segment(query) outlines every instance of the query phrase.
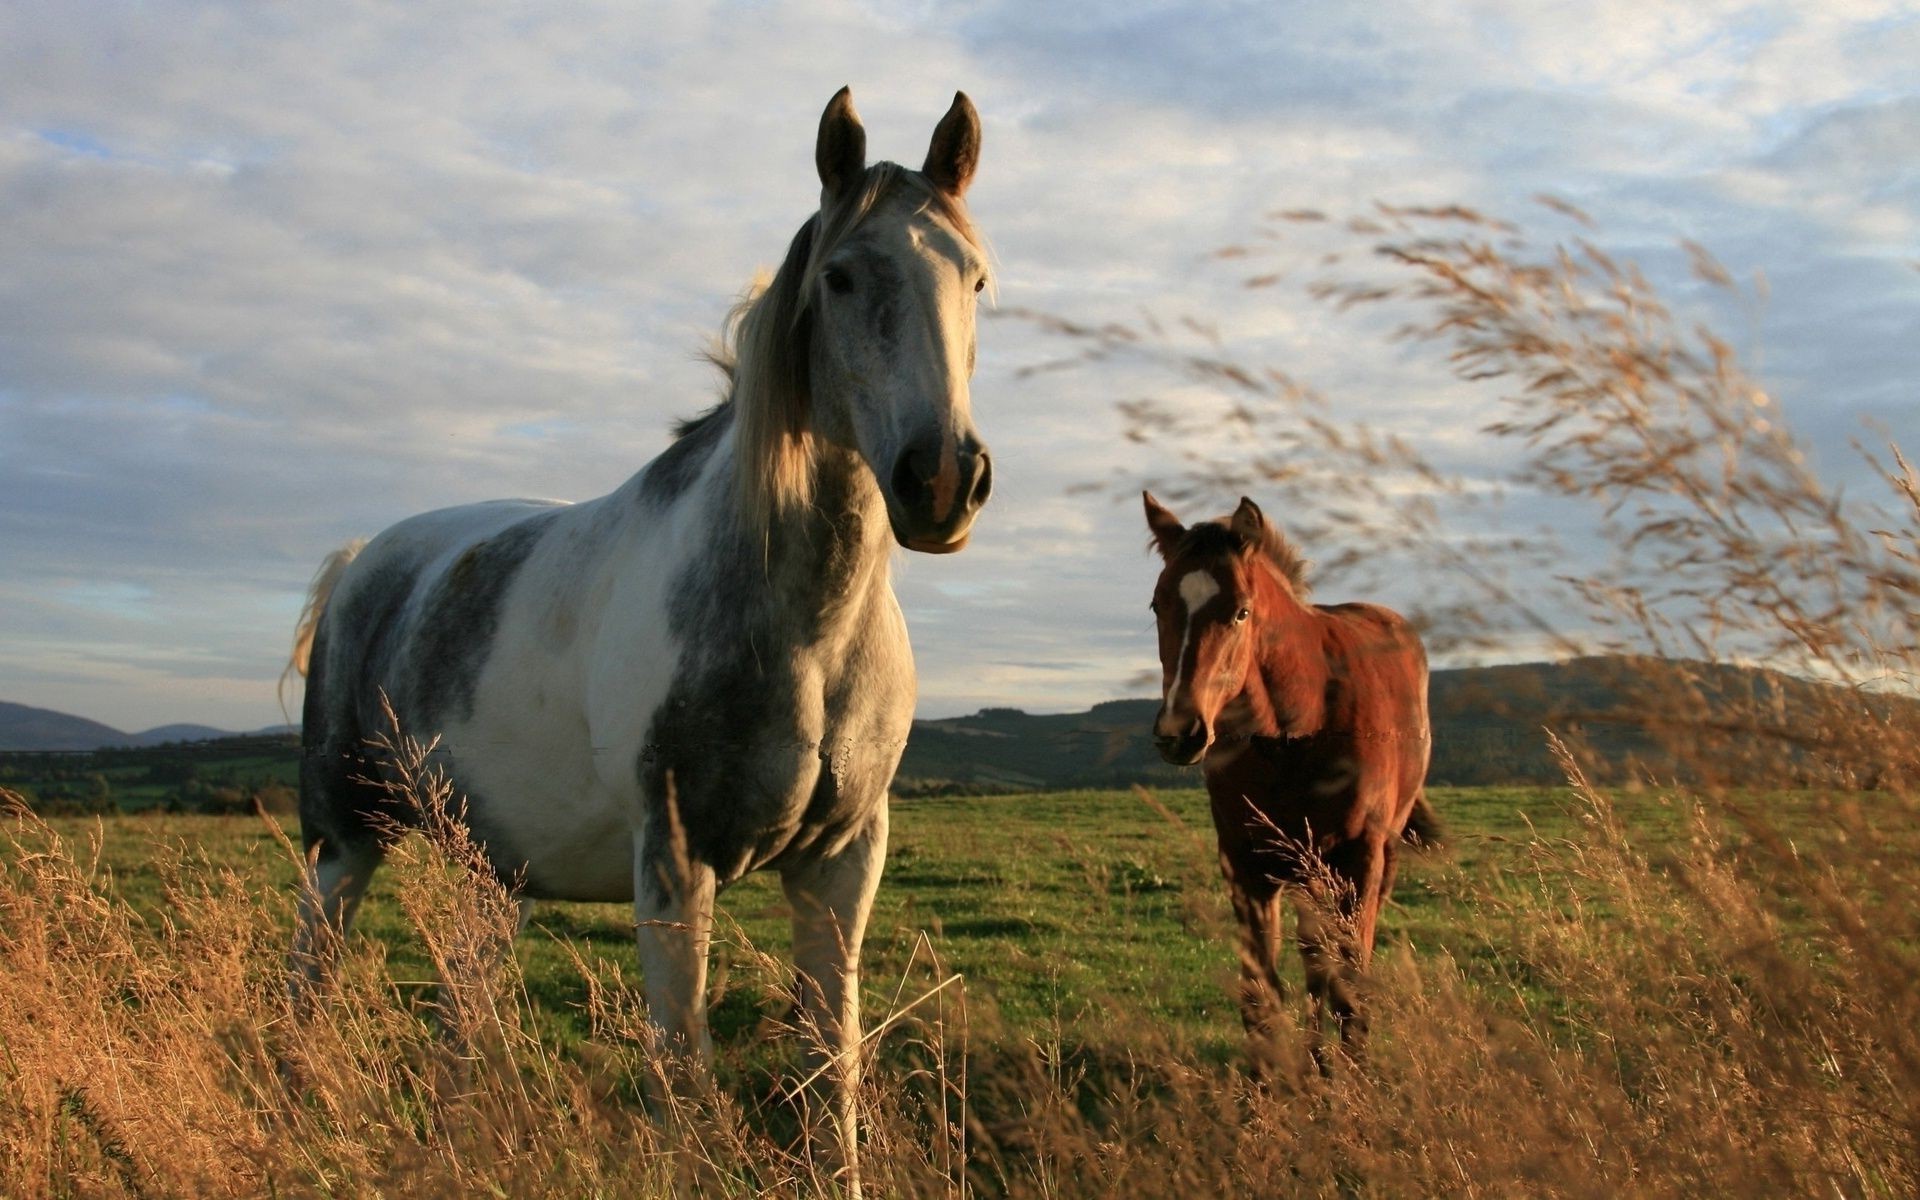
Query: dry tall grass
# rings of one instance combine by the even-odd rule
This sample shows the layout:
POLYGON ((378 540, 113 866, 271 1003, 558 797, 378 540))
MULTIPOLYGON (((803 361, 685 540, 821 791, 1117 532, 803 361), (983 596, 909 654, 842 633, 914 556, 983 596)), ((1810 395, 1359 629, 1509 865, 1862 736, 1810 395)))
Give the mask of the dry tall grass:
MULTIPOLYGON (((1919 1183, 1910 1008, 1911 927, 1831 923, 1862 882, 1810 863, 1793 878, 1700 809, 1687 842, 1649 855, 1615 817, 1603 791, 1579 781, 1584 837, 1532 846, 1538 876, 1482 889, 1476 931, 1495 972, 1428 952, 1379 959, 1374 987, 1376 1041, 1365 1069, 1317 1076, 1292 1013, 1281 1013, 1281 1066, 1268 1092, 1147 1027, 1124 1055, 1089 1059, 1064 1029, 967 1029, 957 984, 900 1017, 880 1036, 894 1040, 862 1099, 867 1186, 880 1195, 1909 1195, 1919 1183)), ((257 896, 215 863, 178 862, 165 920, 137 919, 95 863, 31 817, 13 815, 0 856, 0 1010, 6 1087, 0 1090, 0 1189, 10 1195, 833 1195, 830 1169, 811 1160, 776 1100, 682 1087, 651 1120, 638 1101, 656 1067, 633 989, 607 967, 587 961, 595 1035, 581 1054, 562 1056, 532 1036, 513 961, 495 954, 514 923, 498 889, 420 839, 395 856, 410 916, 451 980, 431 1007, 395 984, 379 943, 356 938, 332 998, 311 1020, 291 1020, 284 991, 285 905, 257 896)), ((734 965, 782 986, 780 968, 762 959, 734 965)))
MULTIPOLYGON (((1452 211, 1383 213, 1355 232, 1383 241, 1398 277, 1319 289, 1339 304, 1411 302, 1428 316, 1407 332, 1443 342, 1463 373, 1492 376, 1513 410, 1487 436, 1514 442, 1528 486, 1602 509, 1613 562, 1571 583, 1604 643, 1672 656, 1622 708, 1690 768, 1672 794, 1691 816, 1687 839, 1646 846, 1620 819, 1577 743, 1560 747, 1583 836, 1532 844, 1533 877, 1476 881, 1479 964, 1422 951, 1380 959, 1373 985, 1375 1043, 1366 1066, 1323 1079, 1295 1054, 1265 1091, 1148 1027, 1125 1053, 1089 1060, 1061 1028, 1007 1030, 968 1012, 965 991, 928 952, 873 1022, 887 1048, 862 1097, 867 1186, 882 1195, 1905 1196, 1920 1193, 1920 1050, 1911 1003, 1920 982, 1920 903, 1913 866, 1875 854, 1875 828, 1913 820, 1915 617, 1920 482, 1895 449, 1887 452, 1888 501, 1877 512, 1840 503, 1811 475, 1798 447, 1719 342, 1678 335, 1641 278, 1587 246, 1530 258, 1505 227, 1452 211), (1777 770, 1820 785, 1827 836, 1801 845, 1779 833, 1751 779, 1777 770), (1710 674, 1721 658, 1762 661, 1840 686, 1731 696, 1710 674)), ((378 943, 354 938, 336 985, 309 1020, 291 1017, 284 982, 292 897, 259 896, 219 863, 179 856, 160 918, 137 917, 90 845, 65 840, 17 804, 0 829, 0 1188, 6 1195, 408 1195, 611 1196, 832 1194, 831 1170, 811 1158, 788 1107, 684 1080, 649 1118, 638 1100, 658 1070, 630 983, 584 957, 595 1036, 581 1053, 560 1055, 534 1037, 510 942, 517 913, 446 809, 453 799, 417 744, 388 747, 426 822, 390 859, 410 921, 444 977, 433 994, 396 986, 378 943)), ((1158 330, 1093 330, 1053 323, 1096 355, 1155 353, 1220 386, 1250 458, 1147 401, 1130 409, 1137 433, 1185 451, 1190 488, 1299 493, 1309 546, 1356 545, 1462 582, 1458 600, 1431 615, 1497 629, 1544 621, 1543 610, 1445 533, 1444 502, 1456 483, 1405 443, 1338 423, 1284 372, 1172 346, 1158 330), (1345 494, 1319 488, 1313 472, 1355 479, 1355 462, 1377 468, 1345 494)), ((774 959, 744 952, 733 964, 779 994, 791 981, 774 959)))

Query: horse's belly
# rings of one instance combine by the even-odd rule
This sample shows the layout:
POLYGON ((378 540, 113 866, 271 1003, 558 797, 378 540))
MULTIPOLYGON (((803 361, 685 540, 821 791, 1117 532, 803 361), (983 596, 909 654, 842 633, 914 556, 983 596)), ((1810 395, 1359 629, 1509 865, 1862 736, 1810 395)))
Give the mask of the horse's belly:
POLYGON ((503 879, 519 880, 526 894, 539 898, 623 902, 633 898, 633 861, 636 797, 612 793, 600 780, 587 739, 572 728, 545 728, 541 722, 525 722, 525 714, 510 738, 483 722, 449 733, 443 741, 453 756, 455 784, 468 806, 467 822, 474 835, 486 845, 489 859, 503 879))
POLYGON ((526 861, 525 893, 536 898, 624 903, 634 898, 634 834, 627 813, 611 806, 594 809, 583 805, 555 822, 539 825, 521 820, 511 836, 514 852, 526 861))

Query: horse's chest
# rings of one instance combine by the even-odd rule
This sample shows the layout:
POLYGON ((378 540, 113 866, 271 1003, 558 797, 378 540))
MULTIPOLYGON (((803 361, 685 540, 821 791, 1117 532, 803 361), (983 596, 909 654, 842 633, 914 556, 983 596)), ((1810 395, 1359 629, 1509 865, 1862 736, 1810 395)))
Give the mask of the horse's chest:
POLYGON ((1262 853, 1276 844, 1311 844, 1322 850, 1361 834, 1366 818, 1357 802, 1360 778, 1359 762, 1349 749, 1334 745, 1263 746, 1245 742, 1209 751, 1204 770, 1215 824, 1223 849, 1229 853, 1262 853))
POLYGON ((638 766, 649 843, 656 845, 677 824, 689 850, 727 880, 792 854, 825 851, 865 825, 884 798, 911 723, 912 689, 911 659, 885 639, 867 639, 836 655, 728 656, 682 673, 651 721, 638 766))

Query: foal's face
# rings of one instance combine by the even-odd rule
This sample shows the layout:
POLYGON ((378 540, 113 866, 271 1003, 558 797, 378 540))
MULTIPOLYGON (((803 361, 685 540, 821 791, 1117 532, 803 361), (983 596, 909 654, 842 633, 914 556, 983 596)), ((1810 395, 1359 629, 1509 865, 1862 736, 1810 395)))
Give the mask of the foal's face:
POLYGON ((1153 728, 1156 747, 1168 762, 1185 766, 1199 761, 1214 741, 1219 713, 1242 691, 1253 662, 1253 597, 1247 565, 1239 555, 1209 555, 1169 560, 1156 583, 1153 602, 1163 674, 1163 699, 1153 728))

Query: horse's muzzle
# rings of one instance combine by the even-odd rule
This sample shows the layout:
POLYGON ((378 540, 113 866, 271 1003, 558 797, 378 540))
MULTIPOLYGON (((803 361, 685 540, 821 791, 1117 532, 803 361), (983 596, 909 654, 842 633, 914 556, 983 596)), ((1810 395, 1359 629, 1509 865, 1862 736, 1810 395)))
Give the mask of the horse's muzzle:
POLYGON ((948 453, 939 441, 925 440, 911 445, 898 456, 888 483, 888 512, 895 538, 903 547, 919 552, 940 554, 957 552, 966 545, 973 519, 989 497, 992 485, 992 463, 987 449, 969 435, 948 453))
POLYGON ((1154 744, 1163 759, 1173 765, 1192 765, 1200 761, 1212 740, 1210 731, 1206 723, 1196 715, 1190 718, 1182 725, 1177 718, 1169 718, 1164 713, 1156 720, 1154 744))

